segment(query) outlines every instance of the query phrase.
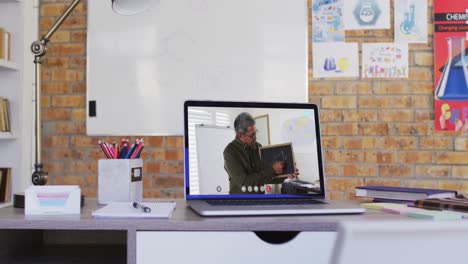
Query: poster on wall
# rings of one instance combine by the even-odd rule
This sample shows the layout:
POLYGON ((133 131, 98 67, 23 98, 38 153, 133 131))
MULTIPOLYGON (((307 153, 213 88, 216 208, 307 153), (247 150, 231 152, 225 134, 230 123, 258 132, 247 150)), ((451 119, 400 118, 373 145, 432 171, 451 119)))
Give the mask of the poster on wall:
POLYGON ((466 56, 466 50, 468 31, 468 14, 467 12, 468 0, 434 0, 434 92, 435 96, 434 111, 435 130, 461 131, 468 132, 468 64, 466 56))
POLYGON ((362 45, 362 78, 408 78, 408 44, 383 43, 366 43, 362 45))
POLYGON ((427 0, 399 0, 394 2, 394 34, 396 43, 427 43, 428 38, 427 23, 428 25, 427 16, 427 0))
POLYGON ((314 43, 313 48, 313 74, 314 78, 329 77, 333 77, 337 78, 342 77, 359 77, 359 58, 358 54, 359 52, 357 43, 342 43, 336 42, 334 43, 314 43))
POLYGON ((390 29, 390 0, 346 0, 344 4, 344 13, 345 29, 353 30, 370 29, 390 29))
POLYGON ((343 21, 343 0, 313 0, 312 5, 312 28, 313 26, 312 36, 313 42, 344 42, 345 36, 343 21))

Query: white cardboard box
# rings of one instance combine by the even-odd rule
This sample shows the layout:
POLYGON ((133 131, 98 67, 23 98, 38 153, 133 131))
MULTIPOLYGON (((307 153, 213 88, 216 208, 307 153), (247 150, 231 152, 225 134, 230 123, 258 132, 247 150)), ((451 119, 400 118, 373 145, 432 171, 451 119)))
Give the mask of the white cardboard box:
POLYGON ((106 204, 112 202, 128 202, 141 201, 143 197, 142 175, 143 163, 142 159, 100 159, 98 162, 98 204, 106 204))
POLYGON ((31 186, 26 189, 25 194, 25 215, 59 214, 80 214, 80 206, 81 192, 79 186, 75 185, 62 186, 58 185, 49 185, 47 186, 31 186))

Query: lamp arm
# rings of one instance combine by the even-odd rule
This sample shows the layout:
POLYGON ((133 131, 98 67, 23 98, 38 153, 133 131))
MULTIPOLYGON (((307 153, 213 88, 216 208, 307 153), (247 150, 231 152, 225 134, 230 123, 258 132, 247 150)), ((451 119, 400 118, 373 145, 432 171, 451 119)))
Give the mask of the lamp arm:
POLYGON ((43 39, 47 40, 48 42, 50 39, 50 38, 61 25, 68 16, 74 10, 81 0, 74 0, 59 18, 55 23, 43 37, 43 39))
POLYGON ((58 19, 45 35, 43 35, 41 39, 32 43, 31 48, 31 50, 35 56, 39 56, 41 57, 45 55, 46 51, 46 46, 50 39, 58 28, 62 25, 65 20, 76 7, 79 3, 82 0, 74 0, 68 7, 64 12, 58 19))
POLYGON ((41 113, 40 109, 41 87, 41 71, 42 59, 45 55, 47 50, 47 44, 55 32, 63 23, 70 13, 74 10, 81 0, 74 0, 49 30, 40 40, 34 41, 31 45, 31 50, 34 55, 35 73, 35 100, 34 98, 35 106, 35 158, 34 171, 32 174, 32 183, 35 185, 45 185, 47 181, 47 172, 43 170, 43 165, 41 159, 41 113))

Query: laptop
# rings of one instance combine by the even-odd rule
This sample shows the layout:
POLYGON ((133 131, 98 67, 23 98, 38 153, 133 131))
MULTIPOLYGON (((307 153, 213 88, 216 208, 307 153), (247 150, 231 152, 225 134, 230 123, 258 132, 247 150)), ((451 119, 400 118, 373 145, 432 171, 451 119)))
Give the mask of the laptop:
POLYGON ((187 205, 202 216, 269 215, 345 214, 358 214, 366 211, 355 202, 325 201, 324 173, 319 124, 319 113, 317 105, 306 103, 199 101, 185 101, 184 106, 184 141, 185 197, 187 205))

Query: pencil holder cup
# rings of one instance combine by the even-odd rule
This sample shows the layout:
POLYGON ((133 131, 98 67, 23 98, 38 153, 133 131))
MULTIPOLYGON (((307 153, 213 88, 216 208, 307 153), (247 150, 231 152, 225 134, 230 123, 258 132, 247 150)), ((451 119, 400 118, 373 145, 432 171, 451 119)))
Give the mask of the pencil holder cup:
POLYGON ((143 171, 143 163, 142 159, 100 159, 98 162, 98 204, 107 204, 111 202, 130 202, 141 201, 143 197, 143 187, 142 183, 143 171))

